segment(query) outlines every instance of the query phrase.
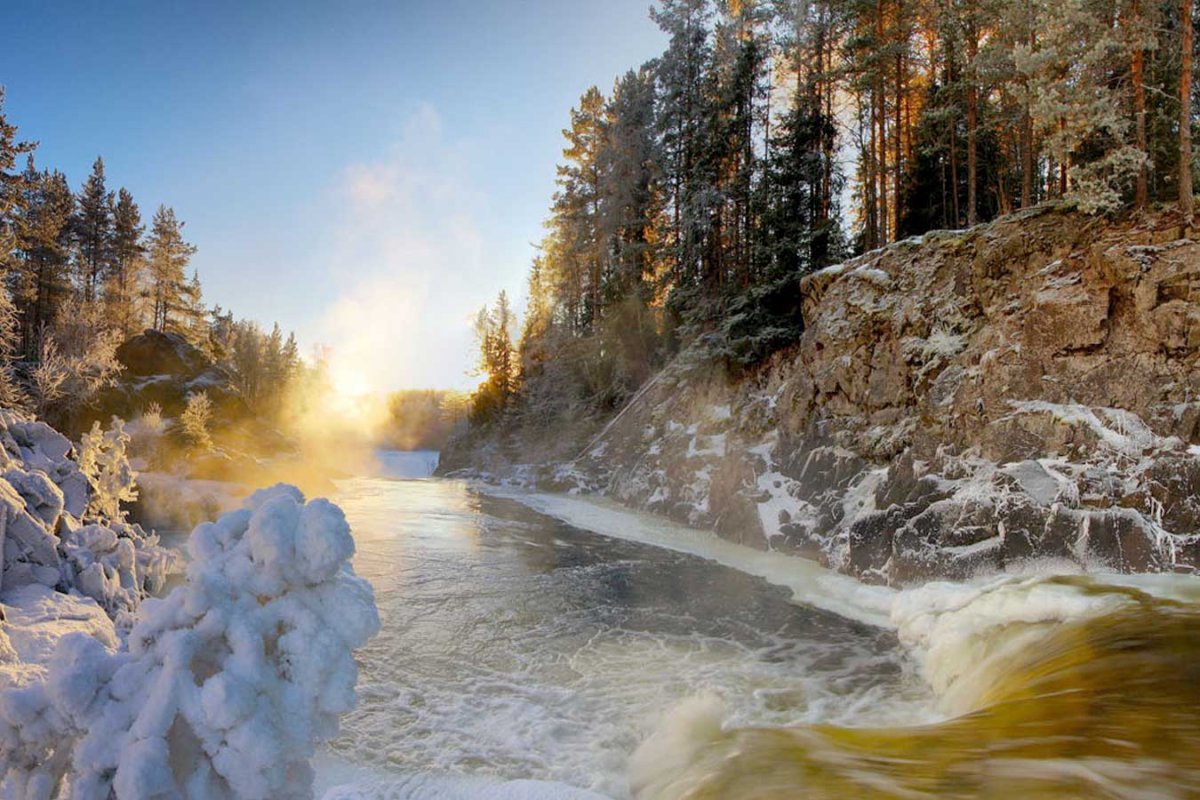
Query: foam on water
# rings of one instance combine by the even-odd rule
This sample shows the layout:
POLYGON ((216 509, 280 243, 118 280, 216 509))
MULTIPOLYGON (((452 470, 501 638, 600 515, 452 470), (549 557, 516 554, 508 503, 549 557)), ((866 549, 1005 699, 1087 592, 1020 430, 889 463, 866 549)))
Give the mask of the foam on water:
MULTIPOLYGON (((867 586, 795 557, 754 550, 600 500, 505 491, 502 499, 475 496, 456 481, 360 481, 343 484, 341 497, 359 540, 356 568, 374 583, 385 629, 362 653, 361 706, 347 718, 333 752, 350 774, 328 798, 629 797, 631 773, 648 797, 674 797, 698 773, 715 774, 730 764, 720 747, 761 755, 764 764, 798 763, 834 797, 850 796, 830 764, 843 763, 885 795, 902 796, 927 775, 892 775, 871 753, 926 769, 939 781, 946 764, 973 757, 1001 784, 1076 782, 1085 787, 1118 780, 1126 798, 1145 770, 1178 768, 1143 752, 1143 763, 1118 763, 1106 752, 1088 760, 1051 756, 1009 764, 971 749, 976 731, 954 716, 987 706, 1006 674, 1031 675, 1028 658, 1061 630, 1097 638, 1103 653, 1106 619, 1160 602, 1190 607, 1200 601, 1200 580, 1180 575, 1060 577, 1052 563, 1029 563, 1027 572, 962 583, 935 582, 906 592, 867 586), (962 751, 938 736, 941 726, 966 742, 962 751)), ((795 796, 794 775, 763 789, 763 797, 795 796)), ((319 771, 324 780, 339 774, 326 760, 319 771)))
POLYGON ((358 547, 355 568, 374 584, 384 630, 361 651, 360 706, 346 717, 333 756, 385 774, 347 779, 368 797, 499 796, 497 787, 532 792, 565 785, 615 798, 629 797, 628 758, 671 706, 700 692, 725 697, 728 723, 785 726, 828 720, 844 724, 885 724, 933 717, 930 695, 892 632, 789 603, 789 591, 690 556, 680 547, 665 549, 590 535, 504 500, 476 497, 455 481, 345 481, 338 497, 353 527, 358 547))
POLYGON ((327 754, 320 754, 313 760, 317 776, 314 795, 325 800, 606 800, 605 796, 560 783, 529 780, 507 780, 478 777, 445 776, 428 773, 401 774, 355 764, 327 754))
POLYGON ((693 699, 671 712, 633 757, 633 785, 645 800, 669 800, 735 797, 776 798, 841 798, 867 791, 880 798, 939 797, 1117 798, 1141 800, 1200 797, 1200 722, 1193 711, 1200 698, 1200 615, 1195 578, 1175 575, 1112 580, 1111 575, 1002 577, 970 584, 934 584, 899 594, 892 614, 902 640, 913 648, 947 718, 938 724, 897 727, 845 728, 827 725, 749 727, 731 723, 720 703, 693 699))

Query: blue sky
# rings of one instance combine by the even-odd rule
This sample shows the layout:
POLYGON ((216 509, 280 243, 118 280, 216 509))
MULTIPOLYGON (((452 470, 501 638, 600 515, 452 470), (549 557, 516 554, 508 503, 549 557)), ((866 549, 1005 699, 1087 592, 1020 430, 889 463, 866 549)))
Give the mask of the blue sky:
POLYGON ((501 288, 520 297, 533 244, 541 238, 569 109, 590 84, 608 90, 617 75, 658 54, 666 42, 647 14, 649 0, 538 0, 433 2, 7 2, 4 47, 0 49, 0 81, 7 89, 6 112, 23 137, 39 140, 38 163, 62 169, 77 188, 98 153, 104 156, 111 187, 128 186, 148 219, 159 202, 173 206, 186 224, 208 300, 244 316, 296 330, 305 345, 328 344, 341 377, 358 390, 470 385, 470 316, 501 288))

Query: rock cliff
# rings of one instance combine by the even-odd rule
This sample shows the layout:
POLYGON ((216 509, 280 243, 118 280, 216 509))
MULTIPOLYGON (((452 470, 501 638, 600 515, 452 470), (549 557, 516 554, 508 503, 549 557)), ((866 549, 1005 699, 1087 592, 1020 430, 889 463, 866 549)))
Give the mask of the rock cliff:
POLYGON ((1179 218, 1167 214, 1114 222, 1040 207, 968 231, 928 233, 810 275, 801 282, 806 329, 800 342, 750 373, 734 373, 710 357, 703 341, 683 352, 571 460, 517 468, 512 474, 544 489, 602 492, 630 505, 665 514, 744 543, 802 554, 869 580, 898 584, 1012 568, 1032 559, 1059 559, 1090 567, 1127 571, 1193 570, 1200 560, 1200 242, 1184 237, 1179 218))
POLYGON ((167 416, 179 416, 191 393, 205 392, 221 419, 232 422, 248 419, 252 414, 231 373, 223 367, 214 363, 203 353, 178 334, 148 329, 122 343, 115 354, 122 367, 119 379, 101 394, 91 415, 84 421, 89 424, 94 419, 105 423, 114 415, 130 420, 152 403, 157 403, 167 416))

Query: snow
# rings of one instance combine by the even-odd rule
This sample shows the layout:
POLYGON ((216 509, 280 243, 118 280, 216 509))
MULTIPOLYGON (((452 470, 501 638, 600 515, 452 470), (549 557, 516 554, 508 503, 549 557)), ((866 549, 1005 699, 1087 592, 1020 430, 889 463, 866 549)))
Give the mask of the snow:
POLYGON ((1026 460, 1007 464, 999 469, 1005 473, 1013 477, 1021 488, 1038 504, 1048 506, 1065 498, 1070 498, 1073 491, 1077 491, 1075 483, 1038 460, 1026 460))
POLYGON ((103 430, 99 422, 95 422, 91 430, 82 437, 78 453, 78 461, 81 471, 87 478, 92 488, 91 496, 87 511, 92 514, 108 520, 124 520, 124 514, 121 510, 121 503, 133 502, 138 496, 135 485, 136 473, 132 470, 127 455, 127 449, 131 438, 122 421, 114 417, 107 431, 103 430))
POLYGON ((962 351, 967 345, 966 337, 941 328, 936 328, 924 342, 923 353, 927 359, 933 357, 950 358, 962 351))
POLYGON ((125 522, 120 504, 137 496, 132 484, 135 476, 124 452, 128 437, 117 419, 106 432, 96 426, 78 447, 78 460, 72 458, 70 441, 49 427, 10 411, 0 409, 0 513, 5 521, 0 531, 3 565, 0 587, 6 592, 32 585, 70 590, 91 597, 122 626, 121 615, 134 611, 143 596, 159 589, 177 565, 175 556, 159 546, 157 537, 125 522))
POLYGON ((1041 401, 1009 401, 1016 413, 1046 413, 1063 424, 1081 426, 1090 430, 1104 446, 1124 456, 1137 457, 1148 451, 1179 447, 1183 444, 1178 438, 1157 436, 1136 414, 1122 409, 1110 408, 1093 408, 1077 404, 1060 404, 1041 401))
POLYGON ((697 434, 691 437, 688 444, 687 458, 697 458, 709 456, 724 457, 726 453, 726 433, 707 436, 697 434))
MULTIPOLYGON (((115 629, 93 601, 35 586, 5 592, 18 625, 1 644, 0 695, 0 796, 19 798, 49 797, 60 786, 68 797, 165 798, 262 798, 311 796, 313 775, 309 762, 316 744, 336 734, 338 716, 354 706, 357 670, 352 653, 379 629, 371 585, 354 574, 349 562, 355 545, 342 511, 325 499, 306 502, 297 488, 281 485, 252 494, 242 508, 196 528, 188 542, 187 582, 164 597, 142 601, 131 630, 119 648, 115 629)), ((93 527, 87 535, 78 530, 80 547, 94 539, 112 543, 104 528, 93 527)))
POLYGON ((117 633, 110 619, 93 599, 76 595, 64 595, 42 585, 32 584, 7 591, 0 597, 5 619, 0 634, 0 687, 22 686, 44 677, 51 656, 62 637, 72 633, 82 633, 94 638, 114 651, 118 644, 117 633))
POLYGON ((859 278, 880 288, 887 288, 891 283, 891 276, 887 273, 880 269, 872 266, 865 265, 856 268, 852 271, 851 275, 859 278))
POLYGON ((352 652, 379 628, 371 590, 348 566, 355 547, 342 511, 324 499, 305 503, 298 489, 282 486, 255 493, 243 508, 198 528, 189 542, 188 582, 163 599, 154 599, 180 560, 153 535, 125 521, 121 504, 137 497, 122 424, 115 420, 107 431, 95 425, 72 456, 71 442, 42 423, 0 409, 0 544, 4 556, 0 597, 5 623, 0 633, 0 795, 6 798, 179 797, 200 798, 305 796, 312 780, 308 759, 316 743, 336 733, 338 715, 353 706, 356 671, 352 652))

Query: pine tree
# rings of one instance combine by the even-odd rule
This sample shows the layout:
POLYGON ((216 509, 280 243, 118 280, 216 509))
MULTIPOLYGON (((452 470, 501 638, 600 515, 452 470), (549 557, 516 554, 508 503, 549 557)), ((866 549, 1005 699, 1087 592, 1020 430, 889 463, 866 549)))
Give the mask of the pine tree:
POLYGON ((711 117, 706 89, 708 67, 712 58, 709 24, 713 14, 711 0, 665 0, 651 12, 652 18, 669 37, 667 49, 657 62, 655 70, 659 85, 657 125, 663 150, 663 173, 668 196, 668 211, 671 221, 666 244, 673 250, 675 269, 673 281, 677 286, 698 283, 702 273, 702 258, 709 225, 707 202, 712 192, 710 176, 704 174, 703 151, 708 140, 706 126, 711 117))
POLYGON ((184 240, 182 235, 183 223, 177 219, 173 209, 160 205, 154 216, 149 242, 149 293, 152 303, 152 327, 161 330, 168 330, 181 312, 186 270, 191 257, 196 251, 195 247, 184 240))
POLYGON ((19 157, 31 153, 36 145, 17 140, 17 127, 8 122, 3 109, 4 89, 0 86, 0 406, 11 408, 25 406, 26 398, 18 386, 12 366, 21 349, 21 314, 13 301, 24 279, 20 250, 22 222, 27 198, 24 174, 14 171, 19 157))
POLYGON ((568 143, 562 152, 568 163, 558 166, 558 190, 554 199, 552 223, 565 250, 564 255, 572 291, 576 295, 578 323, 582 328, 593 329, 602 313, 605 272, 605 256, 599 232, 601 190, 599 155, 604 140, 605 120, 605 100, 596 87, 590 87, 581 98, 579 106, 571 111, 571 126, 562 132, 568 143))
POLYGON ((302 363, 298 344, 294 332, 289 332, 282 349, 281 358, 281 368, 282 374, 280 382, 280 389, 286 389, 298 372, 302 363))
POLYGON ((714 36, 713 63, 710 71, 709 138, 704 152, 715 191, 710 213, 706 277, 710 294, 714 294, 729 281, 736 278, 738 286, 745 288, 749 283, 755 220, 752 206, 752 193, 760 167, 754 143, 763 122, 761 105, 766 96, 765 72, 768 43, 765 36, 765 6, 753 0, 726 3, 714 36))
POLYGON ((113 228, 112 249, 112 268, 105 294, 115 324, 125 339, 132 335, 139 320, 135 302, 135 290, 142 267, 146 249, 142 242, 144 227, 141 221, 140 211, 132 196, 125 188, 121 188, 112 207, 113 228))
POLYGON ((4 89, 0 85, 0 268, 13 268, 17 257, 18 243, 18 226, 25 196, 24 175, 14 171, 20 155, 31 154, 36 144, 17 140, 17 126, 8 122, 4 112, 4 89))
POLYGON ((264 336, 256 323, 246 320, 241 320, 233 323, 232 344, 232 365, 239 388, 250 405, 255 407, 260 399, 264 383, 263 375, 265 358, 264 349, 264 336))
POLYGON ((658 154, 654 125, 654 79, 648 67, 630 72, 617 81, 606 114, 603 142, 597 157, 600 179, 600 206, 599 233, 610 276, 610 298, 621 298, 632 292, 644 302, 650 298, 657 254, 654 244, 654 231, 660 211, 656 193, 658 173, 658 154))
POLYGON ((79 280, 85 302, 90 303, 97 298, 99 289, 109 273, 113 259, 113 237, 112 194, 106 189, 103 159, 98 156, 93 165, 92 173, 80 191, 72 224, 77 253, 79 280))
POLYGON ((195 346, 210 355, 208 341, 209 337, 208 314, 203 302, 202 286, 197 271, 193 270, 191 278, 180 286, 179 293, 177 320, 174 324, 174 329, 195 346))
POLYGON ((17 223, 18 245, 21 256, 14 295, 16 304, 21 316, 21 342, 20 351, 25 358, 37 360, 41 351, 43 334, 54 324, 60 307, 71 294, 70 276, 71 222, 74 213, 75 199, 62 172, 38 171, 30 154, 23 177, 24 196, 22 213, 17 223))

